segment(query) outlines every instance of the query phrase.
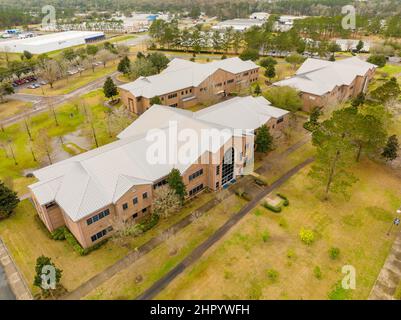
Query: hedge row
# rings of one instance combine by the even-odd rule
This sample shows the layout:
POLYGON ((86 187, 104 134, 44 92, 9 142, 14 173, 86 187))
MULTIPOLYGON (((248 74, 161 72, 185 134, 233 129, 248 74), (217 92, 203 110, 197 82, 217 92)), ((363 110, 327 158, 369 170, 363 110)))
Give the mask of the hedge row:
POLYGON ((105 239, 90 247, 84 249, 79 243, 70 231, 66 228, 65 229, 65 233, 64 231, 65 238, 67 241, 71 246, 79 255, 84 256, 97 249, 107 242, 108 239, 105 239))

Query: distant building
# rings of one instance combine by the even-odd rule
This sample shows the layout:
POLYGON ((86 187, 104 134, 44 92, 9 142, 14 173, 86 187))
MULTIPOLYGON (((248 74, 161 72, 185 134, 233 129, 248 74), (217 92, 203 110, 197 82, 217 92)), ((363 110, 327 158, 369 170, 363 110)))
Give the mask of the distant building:
POLYGON ((263 20, 255 19, 234 19, 230 20, 226 20, 218 23, 214 26, 211 28, 214 30, 218 30, 222 31, 231 28, 236 31, 244 31, 254 26, 262 26, 264 22, 263 20))
POLYGON ((270 14, 266 12, 255 12, 251 14, 249 18, 252 19, 265 21, 269 19, 270 14))
POLYGON ((360 92, 366 92, 368 84, 373 77, 377 66, 373 64, 363 61, 356 57, 352 57, 334 62, 311 58, 307 59, 297 71, 295 76, 288 79, 277 82, 272 85, 277 86, 290 86, 300 91, 303 102, 303 110, 308 112, 312 111, 315 107, 321 108, 341 102, 357 96, 360 92))
POLYGON ((12 52, 21 53, 24 51, 28 51, 34 54, 40 54, 75 46, 93 42, 99 40, 104 39, 105 36, 103 32, 81 31, 69 31, 65 32, 54 33, 35 37, 5 41, 0 42, 0 51, 5 52, 12 52))
MULTIPOLYGON (((334 42, 336 42, 336 44, 340 46, 342 52, 350 51, 355 51, 357 50, 357 46, 360 40, 350 39, 338 39, 334 42)), ((368 41, 364 41, 363 39, 363 46, 360 52, 369 52, 370 50, 371 43, 368 41)))
POLYGON ((197 104, 213 100, 218 100, 233 92, 237 92, 258 80, 258 74, 259 66, 252 61, 244 61, 236 57, 222 60, 218 60, 203 64, 181 59, 174 59, 169 63, 168 67, 159 74, 145 77, 141 77, 130 83, 119 86, 120 95, 123 103, 132 112, 138 114, 144 113, 151 105, 150 100, 154 97, 159 97, 163 105, 167 105, 172 107, 187 108, 197 104))
POLYGON ((275 30, 283 32, 289 31, 293 26, 294 25, 294 21, 297 20, 306 18, 306 16, 295 16, 287 15, 283 15, 279 17, 274 26, 275 30))

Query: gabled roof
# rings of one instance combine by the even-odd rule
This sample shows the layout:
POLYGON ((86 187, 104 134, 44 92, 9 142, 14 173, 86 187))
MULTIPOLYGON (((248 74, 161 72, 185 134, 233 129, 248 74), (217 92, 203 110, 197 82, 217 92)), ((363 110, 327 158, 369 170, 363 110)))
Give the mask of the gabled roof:
POLYGON ((254 62, 250 61, 244 61, 236 57, 222 60, 214 61, 208 63, 202 64, 176 58, 171 61, 166 69, 159 74, 146 77, 140 77, 132 82, 119 86, 119 88, 129 91, 136 97, 142 97, 149 98, 166 94, 186 88, 198 86, 211 75, 219 69, 235 74, 259 67, 254 62))
POLYGON ((291 78, 274 83, 275 86, 288 86, 293 87, 302 92, 305 92, 317 95, 323 95, 333 90, 337 86, 346 85, 350 85, 357 76, 363 76, 370 70, 377 67, 373 64, 363 61, 356 57, 353 57, 333 62, 319 59, 308 58, 297 71, 295 76, 291 78))
POLYGON ((138 185, 149 185, 167 175, 174 167, 184 172, 204 154, 208 152, 215 153, 235 134, 234 129, 246 129, 253 130, 265 123, 272 117, 280 117, 288 112, 274 107, 262 97, 236 97, 195 113, 180 109, 155 104, 129 126, 119 134, 117 141, 38 170, 33 173, 40 181, 29 186, 41 206, 54 200, 73 221, 77 221, 117 201, 129 190, 138 185), (177 159, 176 149, 188 144, 188 140, 180 141, 171 129, 170 124, 176 125, 177 134, 189 129, 195 130, 199 138, 205 130, 211 130, 212 141, 206 144, 200 143, 195 147, 196 151, 189 154, 184 161, 153 161, 151 150, 154 141, 147 135, 160 132, 167 140, 162 142, 166 152, 166 159, 177 159))

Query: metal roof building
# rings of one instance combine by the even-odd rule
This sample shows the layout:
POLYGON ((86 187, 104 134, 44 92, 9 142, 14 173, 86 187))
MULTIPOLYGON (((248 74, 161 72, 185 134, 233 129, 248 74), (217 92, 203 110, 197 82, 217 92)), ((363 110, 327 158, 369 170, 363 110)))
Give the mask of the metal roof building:
POLYGON ((5 52, 10 52, 21 53, 24 51, 28 51, 33 54, 40 54, 88 43, 98 40, 103 39, 105 35, 103 32, 85 31, 68 31, 50 34, 29 38, 5 41, 0 42, 0 51, 5 52))

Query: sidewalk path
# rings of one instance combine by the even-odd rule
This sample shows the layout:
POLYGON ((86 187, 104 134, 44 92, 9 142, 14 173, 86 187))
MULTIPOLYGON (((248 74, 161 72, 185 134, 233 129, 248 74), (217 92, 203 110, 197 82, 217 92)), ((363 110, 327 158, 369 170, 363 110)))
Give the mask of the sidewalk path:
POLYGON ((9 286, 11 289, 17 300, 32 300, 33 298, 29 289, 22 274, 18 269, 16 265, 2 240, 0 238, 0 263, 4 270, 9 286))
POLYGON ((191 252, 186 258, 163 277, 156 282, 148 289, 137 298, 137 300, 148 300, 154 298, 159 293, 172 281, 187 268, 201 258, 204 253, 213 245, 216 243, 225 235, 248 213, 259 204, 260 201, 267 195, 275 189, 279 187, 303 168, 312 162, 313 162, 313 158, 309 158, 302 163, 294 167, 282 176, 271 185, 262 191, 252 200, 243 207, 238 213, 233 216, 210 237, 191 252))
POLYGON ((390 252, 381 271, 369 296, 368 300, 394 300, 394 295, 397 287, 401 281, 401 232, 397 230, 398 234, 394 242, 390 252))

